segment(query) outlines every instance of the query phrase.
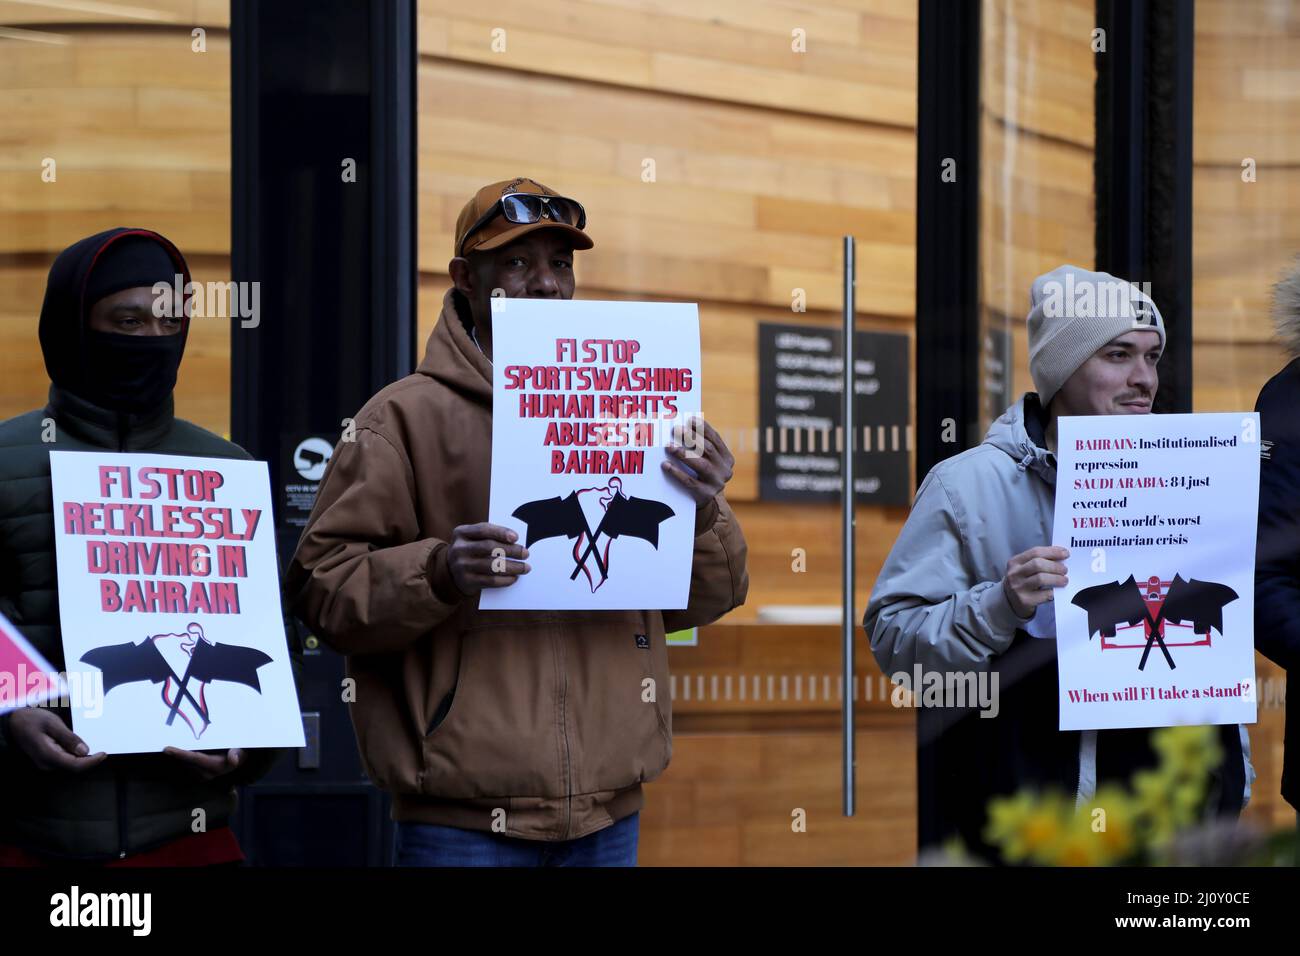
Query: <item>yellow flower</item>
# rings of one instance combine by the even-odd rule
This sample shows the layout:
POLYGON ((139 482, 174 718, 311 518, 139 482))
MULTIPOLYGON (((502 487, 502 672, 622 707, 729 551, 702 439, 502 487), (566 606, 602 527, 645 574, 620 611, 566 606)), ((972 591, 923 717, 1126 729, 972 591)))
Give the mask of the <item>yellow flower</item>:
POLYGON ((1051 792, 1041 795, 1029 792, 1020 792, 1010 797, 996 799, 989 804, 989 822, 984 836, 990 843, 1001 847, 1004 858, 1010 862, 1028 861, 1052 863, 1056 847, 1068 823, 1064 802, 1059 793, 1051 792))
POLYGON ((1135 801, 1145 825, 1144 831, 1147 845, 1153 847, 1162 845, 1174 836, 1178 830, 1194 823, 1204 783, 1180 781, 1164 770, 1147 770, 1135 774, 1133 778, 1135 801))
POLYGON ((1161 768, 1183 779, 1202 778, 1222 760, 1222 750, 1218 743, 1216 728, 1211 726, 1180 726, 1160 729, 1152 734, 1152 745, 1159 756, 1161 768))
POLYGON ((1106 865, 1120 861, 1134 853, 1137 848, 1140 814, 1139 807, 1131 795, 1124 788, 1111 784, 1101 785, 1093 798, 1081 807, 1078 815, 1085 831, 1092 839, 1097 848, 1095 852, 1096 862, 1088 865, 1106 865))
POLYGON ((1063 866, 1102 866, 1114 861, 1107 856, 1105 845, 1098 839, 1099 834, 1094 833, 1087 827, 1076 826, 1064 833, 1054 848, 1053 864, 1063 866))
POLYGON ((1052 806, 1046 805, 1039 807, 1026 817, 1021 832, 1021 838, 1027 857, 1040 862, 1050 862, 1056 845, 1062 836, 1065 822, 1059 812, 1052 806))
POLYGON ((1094 798, 1074 812, 1074 802, 1055 790, 1040 794, 1024 791, 991 801, 985 839, 1000 848, 1006 861, 1079 866, 1109 865, 1144 856, 1166 844, 1182 829, 1196 824, 1203 803, 1210 771, 1223 759, 1215 727, 1167 727, 1153 732, 1152 744, 1159 758, 1159 767, 1134 773, 1130 789, 1111 784, 1101 786, 1094 798))

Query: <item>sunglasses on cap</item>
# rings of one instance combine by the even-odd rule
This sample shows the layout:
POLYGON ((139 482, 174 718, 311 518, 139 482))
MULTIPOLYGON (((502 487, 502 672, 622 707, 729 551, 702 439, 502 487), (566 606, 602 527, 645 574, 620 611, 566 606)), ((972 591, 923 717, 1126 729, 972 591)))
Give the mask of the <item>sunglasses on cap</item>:
POLYGON ((507 193, 495 202, 467 231, 461 241, 461 250, 469 238, 500 214, 509 222, 516 224, 533 224, 545 219, 583 229, 586 221, 585 210, 580 203, 567 197, 530 193, 507 193))

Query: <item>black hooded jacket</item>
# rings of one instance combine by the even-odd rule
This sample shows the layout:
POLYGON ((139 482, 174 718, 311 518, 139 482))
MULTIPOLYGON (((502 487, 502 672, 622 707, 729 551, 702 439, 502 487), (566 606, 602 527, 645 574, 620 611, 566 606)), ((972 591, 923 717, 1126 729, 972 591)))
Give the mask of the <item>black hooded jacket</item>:
MULTIPOLYGON (((59 623, 49 452, 106 450, 249 459, 244 449, 174 415, 172 396, 146 412, 126 413, 98 407, 74 392, 92 356, 85 347, 86 284, 94 262, 110 244, 129 234, 152 236, 167 249, 187 283, 190 275, 179 252, 162 237, 146 230, 114 229, 83 240, 61 254, 52 267, 40 321, 40 340, 52 382, 48 406, 0 423, 0 610, 56 669, 65 670, 59 623)), ((235 805, 234 785, 255 779, 267 770, 279 751, 249 750, 239 770, 212 781, 201 781, 187 764, 164 754, 114 755, 81 774, 39 770, 9 737, 9 716, 0 717, 0 841, 45 856, 100 861, 124 857, 192 834, 193 810, 203 808, 209 830, 226 825, 235 805)), ((57 712, 70 725, 66 709, 57 712)))
MULTIPOLYGON (((1300 419, 1295 412, 1300 401, 1300 358, 1294 359, 1264 385, 1255 407, 1260 414, 1262 439, 1268 444, 1268 457, 1261 461, 1258 530, 1256 555, 1255 638, 1257 649, 1288 672, 1281 794, 1292 806, 1300 810, 1300 759, 1296 758, 1300 740, 1300 706, 1290 707, 1290 689, 1300 666, 1300 419)), ((1292 348, 1300 346, 1300 336, 1291 328, 1292 348)))

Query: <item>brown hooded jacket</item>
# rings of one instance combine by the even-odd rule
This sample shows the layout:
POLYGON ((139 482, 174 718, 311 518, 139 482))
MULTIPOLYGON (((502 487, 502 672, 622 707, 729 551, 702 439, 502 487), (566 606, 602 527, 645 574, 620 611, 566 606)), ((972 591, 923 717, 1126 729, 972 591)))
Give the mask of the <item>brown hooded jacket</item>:
POLYGON ((452 288, 418 371, 377 393, 355 417, 355 440, 339 442, 288 574, 286 592, 304 622, 348 658, 348 673, 356 682, 351 714, 365 766, 375 783, 393 794, 395 820, 449 825, 541 840, 574 839, 603 828, 641 808, 641 783, 659 776, 671 755, 671 710, 665 631, 709 623, 743 602, 747 591, 746 546, 735 517, 721 494, 697 512, 689 607, 679 611, 479 611, 477 596, 462 599, 447 571, 447 549, 456 525, 487 521, 492 429, 491 365, 467 333, 468 302, 452 288))

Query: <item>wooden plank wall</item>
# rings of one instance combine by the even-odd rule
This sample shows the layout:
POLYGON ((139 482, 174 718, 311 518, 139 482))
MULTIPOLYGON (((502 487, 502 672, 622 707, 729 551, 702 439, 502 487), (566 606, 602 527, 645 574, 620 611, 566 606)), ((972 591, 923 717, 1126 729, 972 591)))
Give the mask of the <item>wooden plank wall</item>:
MULTIPOLYGON (((737 456, 737 475, 728 491, 752 540, 751 602, 732 617, 753 621, 761 604, 838 603, 837 509, 826 506, 756 506, 757 326, 759 320, 827 325, 838 320, 840 236, 849 231, 858 237, 860 327, 910 333, 914 297, 915 5, 874 0, 836 0, 813 7, 789 2, 650 3, 621 0, 566 0, 541 7, 525 2, 489 3, 472 12, 453 0, 420 0, 420 200, 421 332, 429 331, 440 308, 456 215, 469 194, 487 182, 527 174, 584 202, 596 248, 576 257, 581 298, 652 298, 700 302, 706 415, 723 430, 737 456), (791 551, 802 546, 810 554, 807 574, 791 572, 791 551), (791 52, 791 31, 807 30, 807 53, 791 52), (793 289, 806 289, 808 312, 791 312, 793 289), (653 183, 641 178, 647 159, 656 165, 653 183), (492 48, 496 29, 504 29, 504 51, 492 48)), ((861 605, 904 515, 870 508, 860 531, 861 605)))
POLYGON ((1093 0, 984 0, 981 132, 981 292, 984 326, 1009 332, 1013 342, 1012 396, 1034 389, 1028 367, 1027 314, 1030 285, 1035 277, 1066 262, 1090 269, 1094 264, 1095 195, 1092 170, 1094 139, 1093 87, 1095 75, 1090 35, 1096 18, 1093 0))
POLYGON ((1252 410, 1261 386, 1290 359, 1274 338, 1270 315, 1272 285, 1300 251, 1300 29, 1300 5, 1270 3, 1265 0, 1197 0, 1196 17, 1193 162, 1194 350, 1195 410, 1204 411, 1252 410), (1254 160, 1255 182, 1243 181, 1243 161, 1254 160))
MULTIPOLYGON (((1197 0, 1195 15, 1195 65, 1193 161, 1193 317, 1194 411, 1250 411, 1263 384, 1291 358, 1275 339, 1270 318, 1271 286, 1300 252, 1300 24, 1300 4, 1247 0, 1197 0), (1243 161, 1254 160, 1255 182, 1243 181, 1243 161)), ((1263 689, 1259 723, 1250 730, 1256 768, 1260 775, 1248 816, 1278 827, 1294 825, 1294 811, 1278 794, 1283 747, 1282 671, 1257 653, 1257 673, 1263 689)))
MULTIPOLYGON (((47 271, 57 253, 78 239, 117 225, 151 227, 172 239, 187 256, 195 282, 229 281, 230 192, 229 7, 227 0, 139 0, 128 5, 31 3, 0 0, 0 283, 0 419, 44 405, 48 384, 36 334, 47 271), (191 30, 199 25, 206 30, 206 53, 193 52, 191 30), (55 182, 42 182, 42 162, 49 157, 57 162, 55 182)), ((223 435, 229 430, 229 330, 225 320, 195 318, 176 392, 177 413, 223 435)))
MULTIPOLYGON (((911 335, 914 304, 916 4, 883 0, 828 0, 814 5, 778 0, 557 0, 541 6, 517 0, 468 7, 454 0, 420 0, 420 330, 429 331, 441 307, 457 212, 475 189, 491 181, 529 175, 585 203, 595 249, 576 255, 579 298, 686 300, 700 303, 706 417, 722 430, 738 460, 728 492, 750 541, 749 603, 703 634, 701 646, 670 651, 683 682, 674 694, 676 719, 674 763, 648 790, 640 858, 647 864, 867 863, 908 861, 915 845, 913 723, 905 711, 876 711, 859 749, 861 814, 849 821, 840 816, 837 709, 793 700, 793 681, 839 670, 835 629, 749 627, 762 605, 839 604, 838 509, 821 506, 757 502, 757 327, 763 321, 824 325, 838 323, 840 235, 857 236, 859 326, 911 335), (711 703, 712 681, 756 677, 785 685, 788 701, 748 700, 720 710, 711 703), (686 682, 707 674, 703 692, 685 700, 686 682), (806 54, 791 51, 792 30, 806 30, 806 54), (807 292, 807 313, 790 311, 795 288, 807 292), (807 811, 808 832, 793 832, 791 813, 807 811), (791 570, 796 547, 807 552, 807 572, 791 570), (654 182, 641 178, 647 159, 654 162, 654 182)), ((858 513, 858 616, 907 510, 863 507, 858 513)), ((878 675, 862 640, 863 667, 878 675)))
MULTIPOLYGON (((861 641, 860 815, 839 818, 837 707, 822 691, 839 666, 835 629, 758 627, 760 605, 838 603, 838 514, 834 508, 756 502, 756 332, 760 320, 825 325, 837 322, 840 235, 850 231, 858 240, 859 327, 911 334, 914 295, 916 6, 907 0, 709 0, 555 0, 543 6, 512 0, 467 6, 446 0, 419 0, 420 327, 423 338, 437 321, 457 210, 474 189, 494 179, 531 175, 585 202, 597 248, 577 258, 581 297, 657 298, 700 302, 708 415, 731 439, 739 464, 729 492, 752 545, 750 604, 703 634, 701 647, 673 649, 678 737, 673 766, 649 791, 641 856, 646 863, 906 862, 915 840, 911 715, 864 697, 880 676, 861 641), (758 676, 762 697, 718 705, 713 683, 758 676), (808 833, 790 830, 795 808, 809 812, 808 833), (806 290, 808 312, 790 311, 794 289, 806 290), (794 548, 806 549, 807 571, 792 570, 794 548), (790 49, 795 29, 805 30, 807 53, 790 49), (642 181, 645 160, 654 160, 654 182, 642 181)), ((46 5, 0 0, 0 417, 41 404, 46 381, 34 334, 46 272, 55 253, 81 236, 117 224, 146 224, 172 237, 189 255, 197 280, 229 278, 229 50, 226 0, 132 0, 129 18, 92 4, 46 5), (191 53, 190 29, 207 28, 207 54, 191 53), (41 161, 58 160, 58 183, 41 183, 41 161)), ((1198 2, 1196 181, 1197 408, 1249 407, 1262 381, 1284 361, 1265 322, 1267 286, 1297 244, 1297 150, 1294 19, 1276 22, 1278 5, 1250 0, 1251 17, 1226 0, 1198 2), (1257 183, 1240 183, 1240 161, 1250 155, 1259 163, 1257 183)), ((986 233, 984 287, 989 314, 1008 315, 1016 346, 1015 390, 1028 388, 1023 316, 1029 278, 1061 261, 1091 262, 1091 2, 986 0, 987 43, 1015 55, 986 58, 982 216, 1004 228, 986 233)), ((229 346, 224 322, 196 323, 178 391, 179 413, 221 433, 228 429, 229 346)), ((858 615, 907 510, 863 507, 858 514, 858 615)), ((1276 791, 1280 735, 1263 749, 1258 799, 1276 791)))

